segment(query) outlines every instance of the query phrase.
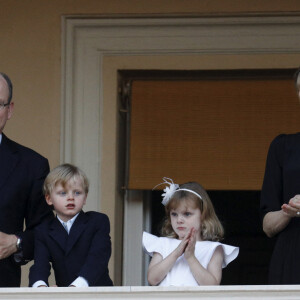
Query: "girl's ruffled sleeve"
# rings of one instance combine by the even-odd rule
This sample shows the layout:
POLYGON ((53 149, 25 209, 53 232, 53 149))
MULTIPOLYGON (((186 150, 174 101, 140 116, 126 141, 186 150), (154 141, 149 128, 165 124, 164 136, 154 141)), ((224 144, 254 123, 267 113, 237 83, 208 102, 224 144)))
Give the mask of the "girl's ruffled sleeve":
POLYGON ((161 238, 155 236, 146 232, 143 232, 143 240, 142 238, 143 246, 143 251, 152 257, 154 252, 161 253, 159 254, 163 255, 163 251, 162 247, 161 238))
POLYGON ((224 258, 222 266, 224 268, 238 256, 239 252, 239 249, 240 248, 229 245, 223 244, 220 243, 221 247, 222 246, 224 254, 224 258))
POLYGON ((222 247, 223 253, 223 257, 222 268, 224 268, 238 256, 239 252, 239 248, 234 246, 229 245, 220 243, 221 242, 204 241, 200 241, 196 243, 195 255, 198 260, 206 269, 213 256, 215 252, 218 247, 222 247))

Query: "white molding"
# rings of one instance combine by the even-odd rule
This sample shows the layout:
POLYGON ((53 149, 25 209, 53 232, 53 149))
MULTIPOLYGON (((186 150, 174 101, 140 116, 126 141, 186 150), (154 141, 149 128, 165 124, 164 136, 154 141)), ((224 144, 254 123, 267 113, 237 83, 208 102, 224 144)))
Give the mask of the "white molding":
MULTIPOLYGON (((61 130, 61 161, 74 163, 85 170, 91 182, 91 188, 86 210, 100 210, 102 205, 104 173, 102 169, 103 161, 103 148, 106 142, 103 138, 103 120, 106 113, 111 113, 103 103, 103 61, 106 56, 134 56, 177 55, 182 56, 190 55, 199 57, 203 55, 252 55, 256 57, 260 54, 300 54, 300 16, 265 16, 223 17, 147 17, 143 16, 133 17, 124 17, 102 16, 98 18, 68 17, 63 17, 62 56, 62 109, 61 130)), ((113 202, 115 196, 116 178, 108 178, 114 182, 113 187, 106 195, 110 195, 113 202)), ((274 61, 272 67, 282 66, 282 62, 274 61)), ((116 132, 110 132, 111 136, 116 140, 117 136, 116 132)), ((125 232, 124 240, 129 239, 129 232, 125 232)), ((113 172, 117 172, 117 166, 112 164, 113 172)), ((134 224, 141 230, 144 224, 134 224)), ((130 270, 125 270, 125 276, 130 276, 130 270)), ((181 60, 183 69, 185 61, 181 60)), ((125 256, 128 249, 124 248, 125 256)), ((125 222, 135 222, 126 219, 125 222)), ((133 258, 136 253, 132 252, 133 258)))
POLYGON ((124 243, 123 248, 127 250, 124 251, 123 260, 123 286, 140 285, 144 285, 145 278, 141 277, 143 265, 143 255, 142 251, 137 251, 137 249, 141 249, 141 241, 143 230, 142 226, 139 225, 143 223, 143 191, 127 191, 126 194, 125 199, 127 203, 124 208, 124 219, 129 220, 134 220, 134 222, 124 222, 124 235, 126 235, 129 237, 124 239, 124 243), (128 236, 128 232, 130 235, 128 236))
MULTIPOLYGON (((101 129, 102 97, 102 89, 101 66, 104 55, 162 55, 179 54, 183 55, 220 54, 299 53, 300 45, 300 16, 249 16, 247 17, 204 17, 162 18, 156 17, 148 18, 144 17, 114 18, 72 18, 64 17, 63 21, 62 58, 62 99, 61 160, 75 163, 89 170, 89 176, 92 180, 91 198, 101 200, 101 177, 99 186, 97 181, 92 178, 100 178, 102 137, 101 129)), ((94 209, 101 209, 95 202, 90 208, 94 209)))
POLYGON ((140 287, 136 286, 120 287, 100 287, 78 288, 17 288, 0 288, 0 299, 9 299, 13 300, 18 299, 58 299, 62 300, 69 299, 100 299, 104 300, 109 299, 125 299, 129 300, 138 299, 190 299, 199 299, 203 300, 210 299, 237 299, 241 300, 254 299, 300 299, 300 289, 299 285, 283 285, 281 286, 213 286, 191 287, 140 287))

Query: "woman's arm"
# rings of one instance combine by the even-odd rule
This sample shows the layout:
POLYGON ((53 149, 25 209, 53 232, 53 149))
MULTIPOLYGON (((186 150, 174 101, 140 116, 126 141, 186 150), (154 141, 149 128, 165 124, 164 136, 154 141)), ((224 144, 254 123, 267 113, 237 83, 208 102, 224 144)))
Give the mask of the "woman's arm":
POLYGON ((289 223, 292 218, 295 217, 299 217, 296 212, 300 211, 300 195, 296 195, 292 198, 291 198, 288 204, 283 204, 281 207, 282 209, 278 211, 273 211, 266 214, 263 220, 263 229, 266 234, 268 237, 272 237, 283 230, 289 223))
POLYGON ((280 211, 275 211, 267 213, 264 217, 263 222, 263 230, 266 234, 268 237, 272 237, 283 230, 289 223, 291 219, 291 216, 283 211, 284 210, 278 210, 280 211))
POLYGON ((284 180, 282 171, 283 167, 283 163, 285 154, 285 147, 287 136, 285 135, 278 135, 271 143, 268 152, 266 163, 265 173, 261 193, 260 209, 263 222, 263 229, 267 236, 271 237, 275 235, 286 227, 290 221, 288 217, 284 215, 281 209, 284 202, 283 197, 283 184, 284 180))

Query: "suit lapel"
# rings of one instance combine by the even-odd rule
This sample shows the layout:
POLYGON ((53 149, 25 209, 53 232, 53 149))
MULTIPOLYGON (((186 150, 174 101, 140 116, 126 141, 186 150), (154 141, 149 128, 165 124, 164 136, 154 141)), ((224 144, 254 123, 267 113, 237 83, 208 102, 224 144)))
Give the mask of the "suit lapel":
POLYGON ((15 169, 16 166, 20 158, 18 150, 12 142, 2 133, 2 141, 0 147, 0 191, 3 186, 4 186, 6 181, 15 169))
POLYGON ((65 251, 67 243, 68 238, 68 234, 60 222, 56 217, 51 223, 50 228, 49 236, 61 247, 63 251, 65 251))
POLYGON ((83 211, 81 211, 71 228, 68 239, 66 247, 66 255, 70 252, 72 248, 79 238, 84 231, 87 225, 88 218, 86 216, 83 211))

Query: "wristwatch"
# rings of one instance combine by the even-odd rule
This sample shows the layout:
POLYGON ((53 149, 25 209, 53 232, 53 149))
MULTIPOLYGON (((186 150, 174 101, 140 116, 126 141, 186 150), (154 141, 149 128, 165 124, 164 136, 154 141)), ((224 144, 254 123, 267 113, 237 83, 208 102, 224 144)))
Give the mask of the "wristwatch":
POLYGON ((22 250, 22 239, 21 238, 17 236, 17 241, 16 245, 17 249, 18 252, 22 250))

